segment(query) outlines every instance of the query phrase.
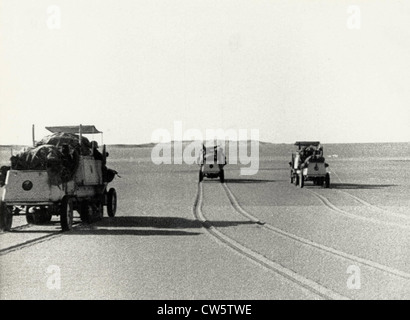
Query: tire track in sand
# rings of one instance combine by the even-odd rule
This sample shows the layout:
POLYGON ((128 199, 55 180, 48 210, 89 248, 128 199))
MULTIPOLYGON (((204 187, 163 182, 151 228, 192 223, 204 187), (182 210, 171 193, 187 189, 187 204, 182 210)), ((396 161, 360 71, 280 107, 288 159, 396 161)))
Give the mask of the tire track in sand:
MULTIPOLYGON (((407 219, 405 220, 410 220, 410 216, 408 216, 404 214, 397 213, 392 211, 381 208, 368 202, 363 199, 351 194, 351 193, 341 190, 337 189, 333 189, 338 192, 342 193, 354 199, 360 203, 376 211, 389 214, 390 216, 394 216, 400 218, 407 219)), ((343 184, 343 182, 338 175, 334 170, 330 171, 336 176, 339 181, 339 182, 343 184)))
POLYGON ((299 286, 301 289, 319 296, 326 299, 339 300, 344 300, 348 298, 336 292, 298 274, 291 270, 286 268, 262 255, 239 243, 225 234, 221 232, 216 228, 207 220, 202 211, 203 201, 203 183, 198 183, 197 195, 193 207, 193 214, 195 219, 199 221, 207 232, 211 236, 219 242, 232 249, 241 255, 272 271, 299 286))
POLYGON ((410 274, 400 270, 386 266, 376 262, 363 258, 326 246, 288 232, 261 221, 245 210, 241 207, 238 201, 226 183, 223 183, 222 186, 234 209, 239 213, 253 222, 262 225, 263 228, 281 235, 303 244, 339 257, 341 257, 360 264, 365 265, 374 269, 402 278, 406 279, 410 279, 410 274))
MULTIPOLYGON (((2 249, 0 249, 0 256, 2 256, 21 249, 33 246, 37 244, 52 240, 61 236, 66 232, 70 232, 68 231, 53 231, 52 233, 48 234, 18 243, 7 247, 2 249)), ((36 225, 28 224, 26 225, 19 226, 11 229, 14 231, 30 228, 29 227, 34 226, 36 225)), ((83 225, 83 223, 82 222, 73 223, 76 224, 74 225, 72 230, 73 230, 83 225)), ((1 233, 4 235, 8 233, 9 232, 4 232, 6 233, 1 233)))
POLYGON ((342 209, 341 209, 335 205, 326 197, 316 192, 309 189, 304 189, 309 192, 322 202, 322 203, 334 212, 354 219, 368 222, 372 222, 372 223, 386 226, 399 228, 407 230, 410 230, 410 226, 405 225, 393 222, 380 220, 375 218, 367 217, 356 214, 351 213, 342 209))

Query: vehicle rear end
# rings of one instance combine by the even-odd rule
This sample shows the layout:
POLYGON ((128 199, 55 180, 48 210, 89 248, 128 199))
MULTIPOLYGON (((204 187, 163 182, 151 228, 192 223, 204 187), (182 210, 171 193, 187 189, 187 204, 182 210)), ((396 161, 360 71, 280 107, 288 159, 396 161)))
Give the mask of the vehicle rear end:
POLYGON ((303 169, 303 175, 308 179, 320 177, 325 177, 325 176, 327 172, 324 162, 318 162, 310 161, 307 166, 303 169))
POLYGON ((214 178, 220 178, 221 182, 224 182, 224 172, 223 168, 226 164, 225 157, 223 150, 220 148, 211 147, 213 148, 206 148, 203 153, 201 157, 200 164, 201 168, 200 169, 199 180, 202 181, 203 177, 214 178))
POLYGON ((50 184, 48 174, 46 170, 9 170, 7 174, 4 191, 3 190, 2 201, 9 205, 19 206, 28 205, 45 205, 57 200, 64 191, 57 187, 50 184))
POLYGON ((54 202, 60 200, 66 189, 56 185, 51 185, 49 179, 49 173, 45 170, 9 170, 7 173, 5 183, 2 194, 0 204, 0 231, 10 231, 12 224, 12 215, 19 211, 24 211, 28 223, 42 223, 50 221, 52 213, 51 209, 54 202))
POLYGON ((206 154, 204 157, 204 162, 202 167, 202 171, 203 171, 205 175, 210 176, 216 176, 218 175, 220 171, 220 167, 217 162, 216 156, 213 155, 215 154, 206 154))
POLYGON ((312 182, 316 185, 323 186, 323 184, 325 188, 329 188, 330 184, 330 176, 328 172, 327 171, 327 164, 323 161, 317 162, 313 161, 309 161, 309 162, 306 167, 302 169, 303 171, 303 175, 305 180, 310 181, 314 181, 312 182))

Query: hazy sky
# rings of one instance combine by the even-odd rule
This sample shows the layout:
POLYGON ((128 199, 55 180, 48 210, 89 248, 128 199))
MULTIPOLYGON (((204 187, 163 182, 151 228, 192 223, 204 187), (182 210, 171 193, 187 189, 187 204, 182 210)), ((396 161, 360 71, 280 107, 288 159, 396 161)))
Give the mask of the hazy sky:
POLYGON ((43 128, 48 125, 94 124, 104 132, 104 143, 149 143, 154 130, 165 127, 172 134, 174 121, 182 121, 184 129, 258 129, 261 140, 279 143, 305 139, 320 140, 324 143, 339 142, 379 142, 410 141, 410 1, 379 1, 319 1, 195 0, 48 0, 0 0, 0 144, 29 144, 31 140, 31 125, 36 124, 38 138, 46 134, 43 128), (357 5, 360 10, 360 29, 349 29, 351 25, 357 26, 357 16, 348 11, 349 5, 357 5), (52 5, 59 7, 61 20, 60 29, 55 19, 58 13, 52 5))

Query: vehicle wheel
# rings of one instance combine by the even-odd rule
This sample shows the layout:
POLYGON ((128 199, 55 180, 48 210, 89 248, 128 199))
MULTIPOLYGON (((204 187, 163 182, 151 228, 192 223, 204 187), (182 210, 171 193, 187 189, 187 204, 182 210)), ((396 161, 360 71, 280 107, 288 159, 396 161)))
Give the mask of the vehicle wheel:
POLYGON ((83 222, 88 223, 92 223, 93 219, 93 211, 92 211, 88 201, 84 200, 80 202, 80 217, 83 222))
POLYGON ((221 184, 222 183, 226 182, 225 181, 224 174, 224 170, 221 170, 219 174, 221 184))
POLYGON ((329 188, 330 186, 330 176, 327 172, 325 179, 325 188, 329 188))
POLYGON ((295 174, 294 181, 295 186, 298 186, 299 184, 299 175, 295 174))
POLYGON ((51 221, 52 216, 50 211, 46 208, 40 208, 37 212, 29 213, 30 209, 27 210, 26 215, 26 219, 27 223, 31 224, 35 224, 37 225, 41 224, 45 224, 51 221))
POLYGON ((45 224, 50 222, 52 218, 52 216, 51 209, 47 208, 44 208, 44 212, 41 213, 41 222, 39 223, 45 224))
POLYGON ((13 217, 12 210, 8 207, 7 207, 5 203, 0 200, 0 231, 10 231, 12 225, 12 221, 13 217))
POLYGON ((107 198, 107 212, 109 217, 114 217, 116 213, 117 205, 117 197, 116 190, 113 188, 112 188, 108 191, 107 198))
POLYGON ((29 224, 35 224, 34 215, 35 214, 29 213, 30 207, 27 207, 26 210, 26 222, 29 224))
POLYGON ((100 221, 103 217, 104 210, 103 209, 103 204, 101 200, 98 200, 93 206, 93 221, 100 221))
POLYGON ((304 179, 303 174, 301 171, 299 178, 299 187, 302 188, 304 187, 304 179))
POLYGON ((61 203, 60 212, 60 219, 61 227, 63 231, 68 231, 72 229, 73 219, 73 202, 72 198, 68 197, 64 197, 61 203))
POLYGON ((319 186, 323 186, 324 182, 324 178, 322 176, 320 179, 319 177, 318 184, 319 186))
POLYGON ((290 183, 293 184, 294 180, 293 182, 294 178, 292 173, 291 171, 290 178, 290 183))
POLYGON ((202 170, 200 170, 199 173, 199 182, 202 182, 203 180, 204 175, 203 174, 202 170))
POLYGON ((27 213, 26 215, 26 219, 27 223, 36 225, 45 224, 51 221, 51 215, 45 212, 40 212, 42 213, 27 213))

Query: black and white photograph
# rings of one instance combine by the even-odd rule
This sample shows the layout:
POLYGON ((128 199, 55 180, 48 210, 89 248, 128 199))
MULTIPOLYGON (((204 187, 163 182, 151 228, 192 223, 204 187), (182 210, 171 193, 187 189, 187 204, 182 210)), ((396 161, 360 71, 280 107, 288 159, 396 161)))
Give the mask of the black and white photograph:
POLYGON ((410 2, 405 0, 189 0, 0 0, 0 300, 121 300, 146 301, 148 312, 155 316, 206 317, 221 315, 256 315, 257 301, 344 300, 410 300, 410 2))

